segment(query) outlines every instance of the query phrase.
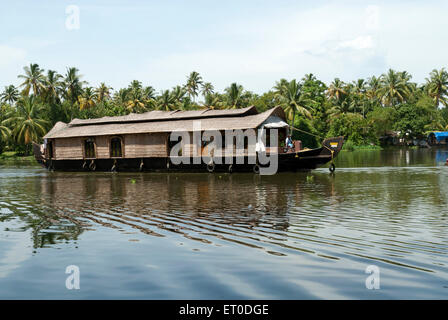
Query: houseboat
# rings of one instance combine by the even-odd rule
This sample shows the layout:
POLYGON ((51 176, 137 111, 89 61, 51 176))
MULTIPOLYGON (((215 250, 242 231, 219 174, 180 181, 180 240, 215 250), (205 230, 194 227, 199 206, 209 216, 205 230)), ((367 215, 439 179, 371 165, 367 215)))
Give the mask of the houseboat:
POLYGON ((277 160, 275 171, 293 171, 314 169, 330 162, 330 170, 334 171, 333 159, 337 156, 343 145, 343 136, 322 140, 322 147, 314 149, 302 149, 300 141, 294 141, 292 149, 284 147, 285 140, 291 129, 287 123, 283 109, 279 106, 259 114, 255 106, 241 109, 223 110, 208 109, 189 111, 152 111, 140 114, 83 120, 75 119, 68 124, 59 122, 46 134, 42 145, 34 144, 33 150, 37 161, 50 170, 77 171, 146 171, 221 172, 252 172, 259 173, 270 164, 262 159, 277 160), (242 146, 242 152, 234 152, 238 145, 231 150, 222 145, 217 153, 219 144, 210 145, 210 141, 214 141, 215 137, 208 142, 201 140, 199 144, 195 140, 195 133, 213 132, 221 134, 224 141, 229 134, 250 132, 255 133, 256 147, 253 151, 245 141, 242 146), (172 142, 172 133, 187 132, 187 140, 183 136, 172 142), (178 150, 173 153, 176 143, 178 150))

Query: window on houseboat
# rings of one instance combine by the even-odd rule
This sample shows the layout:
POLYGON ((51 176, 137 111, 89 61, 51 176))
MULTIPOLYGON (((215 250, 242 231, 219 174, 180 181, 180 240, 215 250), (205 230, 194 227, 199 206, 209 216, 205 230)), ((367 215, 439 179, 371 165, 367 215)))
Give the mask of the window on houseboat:
POLYGON ((95 158, 95 147, 94 140, 92 139, 86 139, 84 142, 84 146, 85 158, 95 158))
POLYGON ((116 157, 121 157, 123 156, 122 149, 122 142, 121 138, 117 137, 111 139, 110 148, 110 156, 115 158, 116 157))

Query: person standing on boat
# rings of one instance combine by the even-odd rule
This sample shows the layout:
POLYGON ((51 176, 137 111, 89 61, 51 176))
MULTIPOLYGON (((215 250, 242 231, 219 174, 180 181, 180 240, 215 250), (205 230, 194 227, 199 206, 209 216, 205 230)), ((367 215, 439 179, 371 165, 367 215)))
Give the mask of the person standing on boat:
POLYGON ((293 145, 294 147, 293 142, 291 136, 291 134, 288 134, 285 142, 287 150, 293 149, 293 145))

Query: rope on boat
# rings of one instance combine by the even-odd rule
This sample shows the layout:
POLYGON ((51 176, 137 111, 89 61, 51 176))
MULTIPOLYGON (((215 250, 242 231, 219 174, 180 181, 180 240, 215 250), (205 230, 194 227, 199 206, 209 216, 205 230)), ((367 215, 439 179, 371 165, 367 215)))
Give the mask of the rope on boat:
POLYGON ((324 139, 324 138, 320 136, 306 131, 292 126, 290 124, 289 126, 290 128, 297 131, 310 135, 316 137, 320 139, 324 139))
MULTIPOLYGON (((330 148, 323 144, 322 145, 322 146, 329 150, 331 154, 331 160, 330 171, 333 172, 335 167, 334 164, 334 150, 330 148)), ((295 127, 291 125, 289 125, 290 128, 297 131, 316 137, 323 140, 324 138, 320 136, 306 131, 295 127)))
MULTIPOLYGON (((292 126, 290 125, 289 127, 294 130, 310 135, 318 138, 323 140, 326 139, 320 136, 306 131, 292 126)), ((333 150, 328 147, 324 145, 323 146, 331 152, 332 162, 333 160, 334 154, 334 150, 333 150)))

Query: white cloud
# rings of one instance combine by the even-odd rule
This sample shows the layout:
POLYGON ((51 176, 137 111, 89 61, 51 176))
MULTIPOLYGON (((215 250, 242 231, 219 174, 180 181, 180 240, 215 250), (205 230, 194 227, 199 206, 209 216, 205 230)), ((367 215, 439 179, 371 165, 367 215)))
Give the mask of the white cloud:
POLYGON ((0 44, 0 90, 3 90, 3 87, 11 84, 18 85, 17 80, 17 75, 22 72, 22 67, 29 63, 26 59, 27 55, 27 51, 23 49, 4 44, 0 44))
POLYGON ((384 51, 384 56, 389 66, 395 69, 409 71, 413 76, 413 81, 423 82, 433 68, 439 69, 448 66, 448 61, 446 53, 448 50, 446 39, 446 17, 448 6, 447 2, 443 2, 438 4, 422 2, 409 4, 405 6, 395 3, 388 6, 386 10, 381 10, 381 21, 378 32, 378 40, 379 44, 384 51))
POLYGON ((367 36, 360 36, 352 40, 346 41, 344 41, 339 44, 339 48, 351 48, 360 50, 361 49, 367 49, 372 48, 374 47, 374 43, 372 38, 373 37, 369 35, 367 36))
POLYGON ((378 6, 374 5, 370 5, 366 8, 365 12, 366 18, 365 23, 365 27, 370 30, 377 30, 379 27, 379 12, 380 10, 378 6))
POLYGON ((6 45, 0 45, 0 68, 3 68, 11 66, 17 63, 17 62, 21 62, 25 59, 26 55, 26 51, 22 49, 13 47, 6 45))
POLYGON ((260 92, 270 89, 279 78, 301 78, 307 73, 312 73, 328 81, 341 74, 352 75, 345 69, 352 68, 364 69, 365 64, 380 60, 371 58, 377 54, 371 26, 366 27, 366 16, 373 10, 365 7, 341 7, 337 5, 327 5, 303 11, 289 12, 277 17, 272 16, 268 19, 263 17, 242 21, 233 21, 226 26, 222 26, 227 38, 232 38, 232 42, 224 41, 220 44, 214 43, 208 47, 201 43, 189 52, 178 52, 165 56, 148 59, 146 66, 137 76, 149 77, 148 81, 155 78, 162 82, 163 87, 170 87, 185 80, 186 75, 193 70, 200 72, 206 80, 214 83, 217 89, 221 90, 234 81, 241 83, 249 90, 260 92))
POLYGON ((286 10, 280 14, 254 18, 242 21, 231 21, 227 26, 221 26, 221 32, 210 46, 198 40, 196 48, 188 52, 178 52, 162 57, 150 59, 147 64, 147 74, 161 80, 167 88, 185 79, 186 75, 193 70, 200 72, 220 90, 234 81, 241 83, 248 89, 257 92, 262 92, 271 88, 275 81, 283 77, 289 79, 296 78, 300 79, 305 73, 313 73, 327 83, 337 77, 349 81, 383 73, 389 68, 408 71, 413 74, 415 81, 422 82, 429 72, 434 68, 448 67, 448 61, 446 57, 445 24, 446 5, 441 4, 438 11, 426 3, 412 3, 404 6, 400 3, 384 3, 379 6, 341 5, 339 2, 303 10, 286 10), (225 34, 226 38, 219 42, 221 34, 225 34), (226 41, 231 37, 233 41, 226 41))
MULTIPOLYGON (((222 90, 232 82, 240 83, 249 90, 260 92, 268 90, 279 78, 300 79, 307 73, 312 73, 325 82, 330 82, 336 77, 349 81, 383 73, 389 68, 408 71, 414 75, 414 80, 421 82, 433 68, 448 67, 447 46, 445 39, 447 3, 439 1, 402 3, 397 1, 370 1, 371 5, 342 0, 337 2, 328 1, 321 5, 297 2, 279 5, 270 10, 259 7, 254 14, 232 14, 223 7, 222 15, 230 18, 183 23, 182 16, 198 11, 206 17, 216 6, 197 8, 193 6, 186 11, 174 12, 168 25, 140 21, 138 32, 125 32, 128 26, 125 19, 123 25, 110 24, 110 34, 106 32, 99 38, 94 31, 89 35, 74 37, 69 41, 49 32, 38 36, 50 42, 38 41, 34 44, 18 35, 0 44, 0 88, 4 85, 17 82, 17 75, 23 72, 22 67, 28 64, 28 59, 39 64, 46 69, 50 68, 63 72, 68 65, 77 65, 87 80, 94 84, 104 81, 116 88, 127 86, 131 80, 136 79, 160 89, 166 89, 185 82, 187 75, 194 70, 200 72, 204 79, 213 83, 217 90, 222 90), (126 42, 119 38, 120 32, 126 35, 126 42)), ((107 15, 114 22, 121 13, 121 9, 108 6, 107 15)), ((147 7, 139 7, 137 11, 144 12, 147 7)), ((97 19, 90 23, 100 24, 97 19)))

